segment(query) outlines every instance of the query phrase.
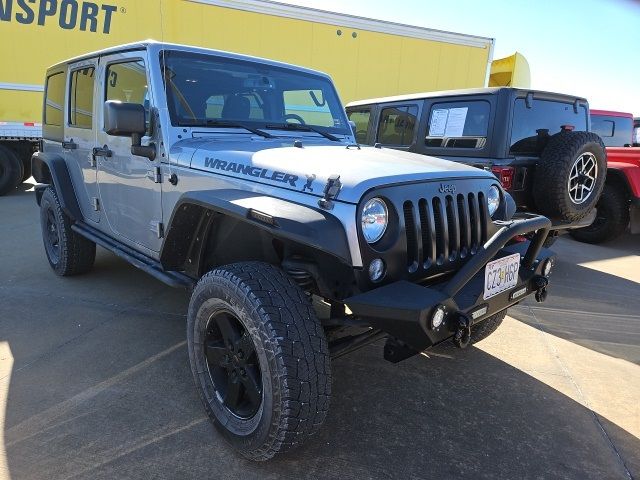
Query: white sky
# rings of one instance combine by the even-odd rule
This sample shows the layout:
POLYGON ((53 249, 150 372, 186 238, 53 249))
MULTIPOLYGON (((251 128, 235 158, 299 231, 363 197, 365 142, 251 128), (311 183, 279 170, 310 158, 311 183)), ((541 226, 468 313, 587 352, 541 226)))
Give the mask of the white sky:
POLYGON ((589 100, 591 108, 628 111, 640 117, 640 59, 637 54, 640 35, 640 0, 634 0, 445 0, 397 0, 393 1, 361 0, 280 0, 287 3, 455 32, 496 38, 495 58, 501 58, 518 51, 526 57, 531 68, 532 88, 584 96, 589 100))

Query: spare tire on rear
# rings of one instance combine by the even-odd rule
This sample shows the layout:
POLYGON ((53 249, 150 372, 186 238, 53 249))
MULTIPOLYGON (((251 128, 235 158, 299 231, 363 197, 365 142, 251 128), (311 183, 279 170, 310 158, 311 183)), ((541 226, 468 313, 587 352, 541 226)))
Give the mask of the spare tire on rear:
POLYGON ((606 177, 607 167, 607 159, 604 144, 598 135, 590 132, 563 131, 551 137, 541 156, 535 172, 534 199, 539 212, 553 219, 572 222, 582 219, 594 208, 601 194, 606 177))

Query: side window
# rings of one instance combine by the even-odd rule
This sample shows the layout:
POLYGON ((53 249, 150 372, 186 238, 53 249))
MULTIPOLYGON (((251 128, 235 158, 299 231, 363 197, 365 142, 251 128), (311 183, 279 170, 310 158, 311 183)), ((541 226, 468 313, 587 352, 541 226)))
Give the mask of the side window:
POLYGON ((418 112, 418 107, 414 105, 407 105, 403 106, 395 106, 382 109, 379 122, 377 136, 377 140, 380 144, 407 146, 413 142, 416 125, 416 119, 418 112))
POLYGON ((70 90, 69 115, 69 125, 81 128, 92 128, 92 122, 94 75, 95 71, 94 67, 88 67, 83 69, 77 70, 71 73, 70 90))
POLYGON ((206 104, 205 115, 207 119, 218 119, 222 118, 222 112, 225 102, 225 95, 212 95, 206 100, 206 104))
POLYGON ((367 134, 371 113, 371 109, 369 108, 362 109, 352 110, 348 112, 348 118, 355 123, 356 127, 356 132, 355 134, 357 143, 366 144, 367 134))
POLYGON ((599 135, 607 147, 622 147, 626 145, 630 145, 634 143, 633 121, 631 117, 613 116, 591 115, 591 131, 599 135))
POLYGON ((489 101, 476 101, 437 103, 432 105, 429 117, 425 146, 435 148, 469 148, 477 149, 485 147, 489 124, 489 120, 491 107, 489 101))
POLYGON ((47 78, 46 83, 45 103, 44 122, 46 125, 59 126, 63 126, 63 107, 65 99, 65 74, 62 72, 51 75, 47 78))
POLYGON ((107 67, 106 74, 106 84, 105 101, 112 100, 118 100, 123 102, 140 104, 145 107, 146 113, 147 128, 149 128, 149 103, 148 88, 145 65, 142 60, 134 60, 130 61, 112 64, 107 67))
POLYGON ((614 133, 614 122, 611 120, 607 120, 596 117, 592 117, 592 131, 601 137, 613 137, 614 133))
POLYGON ((288 119, 298 123, 300 118, 307 124, 328 127, 333 127, 337 126, 328 104, 324 98, 324 92, 321 90, 290 90, 282 92, 284 104, 284 112, 288 119))

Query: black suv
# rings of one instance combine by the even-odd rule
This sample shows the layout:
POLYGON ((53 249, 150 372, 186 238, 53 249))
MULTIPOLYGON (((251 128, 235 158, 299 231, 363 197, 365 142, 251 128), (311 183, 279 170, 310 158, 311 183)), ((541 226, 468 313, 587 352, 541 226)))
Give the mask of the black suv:
POLYGON ((606 153, 601 138, 590 132, 589 107, 586 99, 562 94, 513 88, 482 88, 406 95, 353 102, 347 105, 347 113, 355 129, 356 138, 359 143, 404 150, 463 163, 492 171, 515 200, 519 211, 542 213, 552 219, 555 231, 585 226, 592 222, 595 214, 593 210, 603 188, 607 167, 606 153))

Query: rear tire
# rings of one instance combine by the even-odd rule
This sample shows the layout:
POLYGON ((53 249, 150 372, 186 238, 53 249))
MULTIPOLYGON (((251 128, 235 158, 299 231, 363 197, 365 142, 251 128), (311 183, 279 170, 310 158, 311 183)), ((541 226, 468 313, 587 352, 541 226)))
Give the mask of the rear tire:
POLYGON ((540 158, 540 162, 536 166, 533 191, 535 203, 541 213, 553 219, 574 222, 584 218, 595 206, 603 189, 607 170, 605 147, 599 136, 590 132, 581 132, 564 131, 551 137, 540 158))
POLYGON ((0 145, 0 196, 6 195, 16 189, 18 185, 22 182, 24 171, 22 162, 15 153, 14 151, 5 146, 0 145))
POLYGON ((43 193, 40 204, 41 212, 41 228, 46 255, 51 267, 58 276, 69 276, 88 272, 93 267, 96 251, 96 244, 78 234, 71 229, 71 222, 62 209, 53 186, 48 186, 43 193))
POLYGON ((629 203, 624 193, 614 186, 606 185, 597 204, 597 216, 592 225, 571 231, 571 236, 580 242, 596 244, 612 240, 625 232, 630 220, 629 203))
POLYGON ((188 348, 191 367, 198 392, 209 417, 225 439, 242 455, 252 460, 263 461, 298 445, 320 428, 327 414, 331 390, 331 379, 328 346, 323 329, 308 298, 292 279, 281 270, 265 263, 245 262, 217 268, 203 276, 195 287, 190 302, 187 323, 188 348))

